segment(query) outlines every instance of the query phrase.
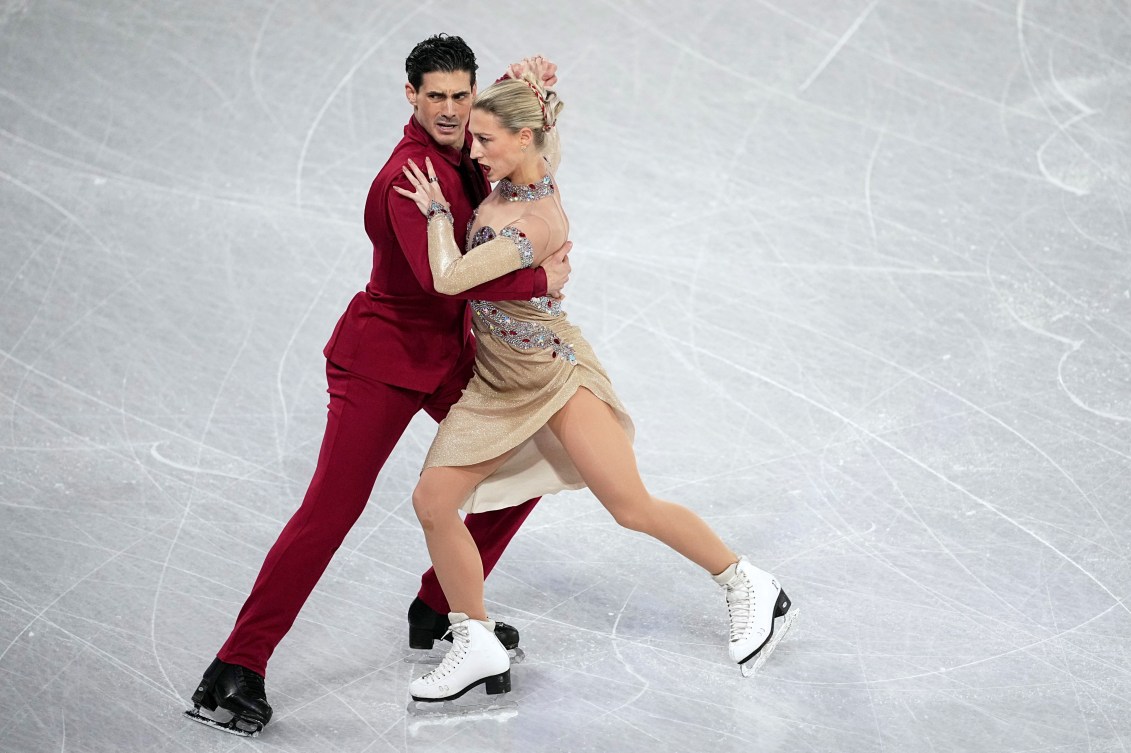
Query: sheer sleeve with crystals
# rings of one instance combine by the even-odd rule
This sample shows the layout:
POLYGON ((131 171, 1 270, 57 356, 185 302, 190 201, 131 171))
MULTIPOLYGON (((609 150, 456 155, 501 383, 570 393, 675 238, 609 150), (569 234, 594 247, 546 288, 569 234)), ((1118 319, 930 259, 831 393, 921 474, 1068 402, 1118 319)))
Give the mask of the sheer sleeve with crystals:
POLYGON ((534 255, 532 244, 524 232, 513 226, 506 227, 496 236, 468 249, 465 255, 455 240, 452 216, 437 203, 429 210, 428 229, 428 251, 434 286, 437 292, 446 295, 454 295, 519 269, 532 266, 534 255))

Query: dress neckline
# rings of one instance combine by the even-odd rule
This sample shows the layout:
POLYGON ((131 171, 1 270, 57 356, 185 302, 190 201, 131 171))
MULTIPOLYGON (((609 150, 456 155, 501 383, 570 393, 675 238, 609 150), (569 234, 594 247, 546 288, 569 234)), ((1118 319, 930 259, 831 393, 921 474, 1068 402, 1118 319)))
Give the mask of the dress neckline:
POLYGON ((503 199, 512 202, 518 201, 527 202, 533 202, 552 195, 556 192, 556 187, 551 177, 548 173, 538 183, 524 184, 515 184, 506 177, 499 181, 498 188, 503 199))

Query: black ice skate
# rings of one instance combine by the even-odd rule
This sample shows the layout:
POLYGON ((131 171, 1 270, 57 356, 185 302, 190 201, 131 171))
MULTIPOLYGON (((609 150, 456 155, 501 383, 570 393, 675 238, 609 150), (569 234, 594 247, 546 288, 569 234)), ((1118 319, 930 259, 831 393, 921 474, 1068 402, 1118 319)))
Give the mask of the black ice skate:
POLYGON ((270 720, 273 712, 265 697, 264 678, 252 671, 239 665, 226 663, 216 658, 204 674, 198 687, 191 698, 195 708, 184 712, 189 719, 235 735, 254 738, 270 720), (202 707, 210 712, 221 711, 214 718, 201 713, 202 707))
MULTIPOLYGON (((448 615, 434 611, 417 596, 411 604, 408 612, 409 634, 409 647, 417 652, 405 658, 408 663, 438 663, 444 657, 427 653, 433 648, 435 642, 441 640, 452 641, 448 615)), ((519 646, 520 635, 518 630, 512 626, 503 622, 495 621, 495 636, 507 651, 512 664, 520 664, 526 655, 519 646)))

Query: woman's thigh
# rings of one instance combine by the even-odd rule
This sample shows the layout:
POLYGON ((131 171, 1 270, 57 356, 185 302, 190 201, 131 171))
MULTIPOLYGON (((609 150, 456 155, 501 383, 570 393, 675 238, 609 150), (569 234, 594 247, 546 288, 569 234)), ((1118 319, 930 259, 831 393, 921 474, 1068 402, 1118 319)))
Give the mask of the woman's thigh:
POLYGON ((612 408, 585 388, 580 388, 570 400, 549 420, 549 426, 560 441, 588 487, 607 508, 616 515, 618 507, 651 499, 639 475, 632 444, 612 408))

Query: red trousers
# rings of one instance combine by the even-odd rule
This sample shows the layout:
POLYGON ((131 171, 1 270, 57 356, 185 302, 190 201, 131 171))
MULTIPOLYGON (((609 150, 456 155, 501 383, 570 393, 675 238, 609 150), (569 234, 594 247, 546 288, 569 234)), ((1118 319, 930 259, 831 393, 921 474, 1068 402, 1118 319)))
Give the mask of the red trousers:
MULTIPOLYGON (((471 376, 472 359, 463 357, 437 391, 429 394, 396 387, 353 374, 328 361, 326 370, 330 397, 326 430, 314 475, 303 501, 269 551, 255 583, 238 616, 234 629, 217 655, 222 661, 240 665, 264 676, 269 657, 290 628, 324 570, 365 507, 382 466, 414 415, 423 408, 436 422, 444 418, 471 376)), ((465 522, 481 553, 485 575, 489 574, 509 542, 539 500, 534 499, 512 508, 467 516, 465 522)), ((448 613, 448 603, 431 568, 423 576, 419 597, 437 612, 448 613)))

